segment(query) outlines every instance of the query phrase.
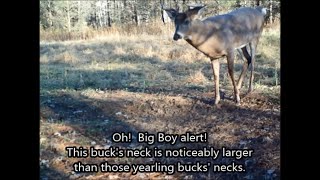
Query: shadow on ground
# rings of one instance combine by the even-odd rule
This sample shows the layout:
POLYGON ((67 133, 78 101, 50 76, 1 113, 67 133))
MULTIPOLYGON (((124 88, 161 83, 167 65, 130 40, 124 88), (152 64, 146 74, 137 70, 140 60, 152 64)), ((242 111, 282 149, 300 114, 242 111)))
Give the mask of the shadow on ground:
MULTIPOLYGON (((253 158, 244 159, 235 161, 240 164, 245 164, 247 169, 246 173, 178 173, 172 177, 179 178, 192 175, 192 179, 207 178, 227 178, 242 179, 249 176, 259 179, 264 178, 267 176, 273 177, 277 174, 279 177, 279 161, 269 159, 279 157, 279 115, 268 111, 238 107, 231 103, 223 102, 221 109, 215 109, 211 106, 198 100, 188 98, 173 96, 167 96, 163 98, 148 94, 142 94, 142 96, 134 98, 136 93, 126 92, 115 93, 110 91, 97 94, 95 98, 84 96, 79 93, 71 94, 62 94, 41 98, 42 104, 41 117, 45 123, 54 124, 61 124, 71 127, 73 130, 64 134, 61 131, 62 136, 75 132, 85 138, 87 141, 75 140, 78 145, 89 146, 92 141, 101 146, 118 146, 124 148, 140 148, 148 145, 144 143, 137 143, 135 136, 132 143, 116 143, 110 142, 113 132, 132 132, 134 136, 138 132, 146 132, 154 134, 158 132, 173 133, 182 134, 186 132, 199 133, 206 132, 210 135, 208 143, 192 143, 188 144, 178 143, 174 146, 166 144, 157 143, 148 147, 157 147, 160 149, 186 147, 192 149, 196 149, 211 146, 218 148, 224 147, 238 149, 249 148, 255 151, 253 158), (272 173, 268 175, 270 169, 275 169, 272 173), (109 98, 103 98, 106 94, 109 98)), ((143 158, 109 160, 112 162, 133 163, 151 163, 156 161, 164 163, 175 163, 180 162, 185 163, 208 162, 220 164, 230 164, 234 159, 221 157, 216 160, 200 158, 153 158, 152 160, 143 158)), ((72 169, 71 164, 65 163, 65 169, 59 170, 66 173, 62 176, 69 176, 72 169)), ((52 149, 43 149, 42 158, 46 159, 46 157, 52 149)), ((52 170, 44 169, 43 176, 51 176, 52 170)), ((54 157, 61 154, 53 150, 54 157)), ((160 173, 160 178, 165 176, 160 173)), ((81 174, 84 178, 87 174, 81 174)), ((131 175, 127 173, 127 178, 131 175)), ((98 160, 89 160, 96 162, 98 160)), ((48 134, 49 137, 53 135, 48 134)))

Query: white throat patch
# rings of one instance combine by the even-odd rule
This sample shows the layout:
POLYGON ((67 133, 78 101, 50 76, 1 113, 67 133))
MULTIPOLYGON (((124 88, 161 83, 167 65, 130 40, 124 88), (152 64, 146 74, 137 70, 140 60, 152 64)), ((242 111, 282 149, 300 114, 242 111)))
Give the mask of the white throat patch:
POLYGON ((188 40, 192 40, 192 36, 185 36, 184 40, 185 39, 188 40))
POLYGON ((176 33, 182 37, 180 38, 183 38, 184 40, 185 36, 183 33, 179 32, 176 33))
POLYGON ((192 40, 192 36, 187 36, 183 33, 179 32, 176 33, 181 36, 182 39, 188 40, 192 40))

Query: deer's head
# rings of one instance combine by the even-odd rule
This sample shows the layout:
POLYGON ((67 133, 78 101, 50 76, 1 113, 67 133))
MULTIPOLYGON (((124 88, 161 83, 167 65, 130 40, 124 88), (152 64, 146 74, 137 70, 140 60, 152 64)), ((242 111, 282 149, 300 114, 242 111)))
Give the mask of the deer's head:
POLYGON ((189 6, 189 9, 186 11, 181 13, 180 14, 178 10, 174 9, 164 9, 165 11, 173 22, 174 22, 175 26, 175 32, 173 38, 175 41, 179 39, 190 39, 191 37, 192 30, 190 27, 199 16, 202 12, 205 6, 199 6, 193 7, 193 8, 189 6))

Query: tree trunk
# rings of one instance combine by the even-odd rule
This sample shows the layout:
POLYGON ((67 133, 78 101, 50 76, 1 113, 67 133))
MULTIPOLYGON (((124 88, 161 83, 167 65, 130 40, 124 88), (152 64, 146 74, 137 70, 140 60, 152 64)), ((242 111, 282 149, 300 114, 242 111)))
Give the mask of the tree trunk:
POLYGON ((102 21, 101 18, 102 20, 102 16, 101 13, 102 15, 101 9, 101 5, 102 5, 100 0, 100 4, 98 10, 97 8, 98 13, 97 11, 98 16, 99 26, 101 29, 102 25, 102 21))
POLYGON ((78 22, 82 21, 81 20, 80 15, 81 17, 81 1, 78 1, 78 22))
POLYGON ((118 22, 119 24, 121 21, 121 13, 120 6, 121 8, 120 3, 120 1, 117 1, 117 14, 118 18, 117 16, 118 22))
POLYGON ((269 7, 270 13, 270 18, 269 16, 270 20, 269 18, 270 22, 270 25, 273 21, 273 0, 270 0, 270 9, 269 7))
POLYGON ((112 16, 115 23, 116 19, 116 9, 115 11, 116 7, 115 9, 116 5, 116 0, 113 0, 113 11, 112 16))
POLYGON ((107 23, 108 27, 111 27, 111 23, 110 12, 110 3, 111 2, 107 1, 107 23))
POLYGON ((239 8, 241 7, 240 0, 237 0, 236 3, 236 7, 239 8))
POLYGON ((48 10, 48 17, 47 21, 49 25, 49 28, 53 26, 52 15, 51 10, 52 12, 51 5, 51 1, 48 1, 47 12, 48 10))
POLYGON ((108 1, 106 1, 107 4, 105 5, 103 9, 104 9, 104 17, 105 15, 104 20, 104 24, 107 25, 108 25, 108 18, 107 14, 108 10, 107 7, 108 5, 108 1))
POLYGON ((71 30, 71 23, 70 12, 70 8, 69 1, 67 1, 67 22, 68 32, 72 31, 71 30))
POLYGON ((260 0, 256 0, 256 6, 260 6, 260 0))
POLYGON ((139 24, 138 12, 137 9, 136 4, 134 4, 133 7, 134 13, 134 18, 133 16, 134 19, 134 23, 135 21, 136 25, 140 25, 139 24))

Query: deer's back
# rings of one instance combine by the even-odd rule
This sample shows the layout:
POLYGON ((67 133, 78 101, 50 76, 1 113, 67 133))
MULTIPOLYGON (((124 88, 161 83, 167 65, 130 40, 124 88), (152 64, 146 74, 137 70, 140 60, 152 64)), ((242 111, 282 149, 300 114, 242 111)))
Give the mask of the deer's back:
POLYGON ((228 39, 231 41, 243 41, 243 43, 250 41, 261 34, 264 21, 264 14, 260 11, 258 9, 245 7, 246 8, 241 8, 231 12, 227 14, 220 15, 208 18, 203 21, 206 24, 211 24, 216 35, 221 36, 218 38, 224 39, 228 39))

